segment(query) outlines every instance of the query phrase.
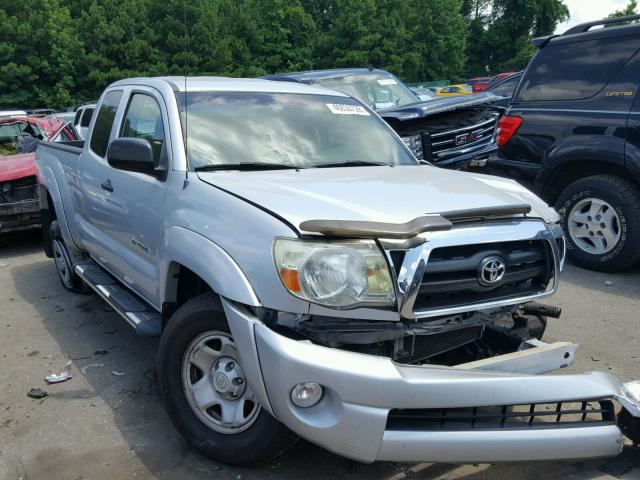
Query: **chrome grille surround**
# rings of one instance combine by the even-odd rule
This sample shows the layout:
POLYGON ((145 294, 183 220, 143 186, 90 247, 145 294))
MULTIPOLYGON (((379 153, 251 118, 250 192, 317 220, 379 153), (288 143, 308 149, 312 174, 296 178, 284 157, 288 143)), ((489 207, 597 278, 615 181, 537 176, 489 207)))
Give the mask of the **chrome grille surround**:
MULTIPOLYGON (((402 318, 415 319, 432 317, 520 304, 551 295, 555 292, 560 271, 560 264, 564 253, 560 251, 557 239, 558 232, 549 228, 545 222, 539 219, 519 218, 513 219, 462 223, 447 231, 436 232, 420 235, 422 243, 407 250, 397 274, 397 288, 398 310, 402 318), (550 253, 552 264, 548 283, 545 288, 518 297, 486 299, 481 302, 462 305, 442 306, 435 308, 414 308, 426 270, 431 252, 437 248, 518 241, 545 241, 550 253)), ((387 252, 395 250, 391 243, 384 241, 387 252)))
POLYGON ((432 160, 436 162, 443 160, 452 156, 463 154, 488 144, 494 140, 497 124, 497 115, 492 115, 491 117, 478 123, 457 129, 429 134, 429 139, 423 140, 426 142, 430 141, 432 160), (458 138, 462 136, 468 136, 464 143, 458 143, 458 138))

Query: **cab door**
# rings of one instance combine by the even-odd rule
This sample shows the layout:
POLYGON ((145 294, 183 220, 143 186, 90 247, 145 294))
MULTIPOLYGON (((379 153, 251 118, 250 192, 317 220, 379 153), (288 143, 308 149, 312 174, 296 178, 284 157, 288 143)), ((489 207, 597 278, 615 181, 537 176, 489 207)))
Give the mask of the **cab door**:
MULTIPOLYGON (((159 253, 162 243, 162 216, 166 181, 149 174, 121 170, 111 167, 106 158, 98 158, 93 164, 91 175, 93 184, 94 206, 89 217, 95 246, 93 250, 99 254, 96 260, 152 305, 159 307, 158 277, 159 253)), ((110 138, 143 138, 151 144, 156 166, 164 166, 168 171, 170 164, 170 148, 168 137, 166 106, 158 92, 154 88, 132 87, 125 90, 110 138)))

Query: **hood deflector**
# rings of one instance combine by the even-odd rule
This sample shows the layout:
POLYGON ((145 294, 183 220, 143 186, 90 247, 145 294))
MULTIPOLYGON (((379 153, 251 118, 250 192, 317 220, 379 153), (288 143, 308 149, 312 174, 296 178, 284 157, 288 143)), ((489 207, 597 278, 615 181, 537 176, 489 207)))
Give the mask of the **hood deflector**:
POLYGON ((393 223, 361 221, 327 220, 309 220, 301 223, 299 228, 303 231, 318 233, 329 236, 342 237, 400 239, 410 239, 422 233, 446 230, 450 230, 455 222, 505 217, 517 215, 525 215, 531 212, 531 205, 522 204, 493 207, 460 210, 418 217, 406 223, 393 223))

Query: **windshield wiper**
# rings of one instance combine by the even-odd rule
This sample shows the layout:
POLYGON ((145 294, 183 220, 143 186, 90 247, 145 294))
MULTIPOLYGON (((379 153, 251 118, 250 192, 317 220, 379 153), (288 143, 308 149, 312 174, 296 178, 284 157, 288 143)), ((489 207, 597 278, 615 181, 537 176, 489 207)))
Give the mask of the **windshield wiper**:
POLYGON ((307 168, 305 166, 260 162, 241 162, 239 163, 217 164, 213 164, 196 167, 194 170, 197 172, 205 171, 228 170, 239 170, 243 171, 262 170, 295 169, 307 168))
POLYGON ((387 163, 383 163, 364 161, 345 161, 347 162, 331 163, 323 163, 314 165, 315 168, 323 168, 342 167, 365 166, 391 166, 387 163))

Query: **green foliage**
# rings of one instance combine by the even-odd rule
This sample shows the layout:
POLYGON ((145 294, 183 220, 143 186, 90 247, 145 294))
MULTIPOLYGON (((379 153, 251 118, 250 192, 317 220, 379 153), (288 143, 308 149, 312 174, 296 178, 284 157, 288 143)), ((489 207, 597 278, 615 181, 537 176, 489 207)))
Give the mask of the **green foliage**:
POLYGON ((530 37, 550 31, 568 14, 562 0, 353 0, 127 0, 21 0, 0 3, 0 107, 68 106, 81 101, 96 99, 105 86, 118 79, 131 76, 191 74, 233 76, 258 76, 269 73, 321 68, 372 66, 388 69, 408 82, 442 78, 463 79, 466 74, 521 67, 531 54, 530 37))
POLYGON ((531 38, 552 34, 557 25, 569 17, 568 9, 562 0, 465 0, 462 10, 469 25, 469 60, 467 64, 467 71, 470 76, 481 75, 524 68, 535 51, 530 42, 531 38))
MULTIPOLYGON (((613 12, 606 18, 616 18, 630 15, 634 15, 638 13, 637 8, 638 10, 637 0, 629 0, 629 1, 625 8, 613 12)), ((612 24, 610 25, 605 25, 605 27, 619 26, 621 24, 612 24)), ((637 21, 633 22, 624 22, 627 23, 637 23, 637 21)))

